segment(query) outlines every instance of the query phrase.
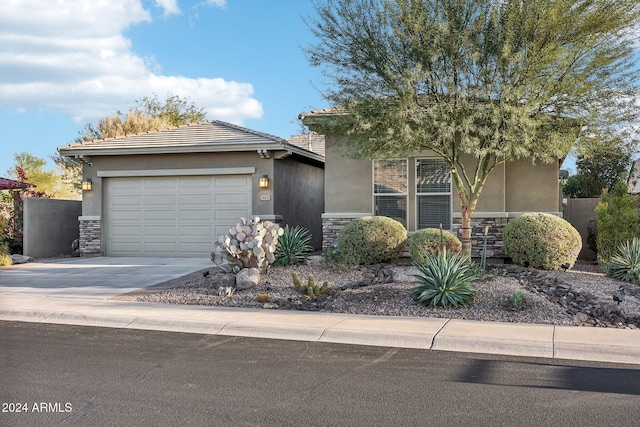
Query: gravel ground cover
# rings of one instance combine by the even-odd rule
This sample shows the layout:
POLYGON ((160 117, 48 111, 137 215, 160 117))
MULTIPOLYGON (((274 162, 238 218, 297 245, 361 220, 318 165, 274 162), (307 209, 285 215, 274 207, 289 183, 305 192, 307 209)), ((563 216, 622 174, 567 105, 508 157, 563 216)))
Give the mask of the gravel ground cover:
POLYGON ((197 278, 166 289, 147 289, 144 294, 136 297, 137 301, 280 310, 302 310, 337 313, 396 316, 447 318, 474 320, 564 325, 601 326, 637 329, 639 325, 633 322, 640 318, 640 287, 611 279, 602 273, 598 266, 591 263, 580 262, 569 272, 544 272, 558 279, 579 296, 581 291, 590 298, 593 305, 609 307, 625 319, 613 316, 620 321, 600 321, 587 310, 587 314, 567 309, 567 302, 553 297, 552 293, 534 289, 521 273, 510 273, 502 266, 496 266, 499 276, 475 282, 477 293, 472 306, 452 309, 430 308, 419 305, 413 301, 411 289, 415 286, 412 275, 418 271, 409 264, 391 264, 361 267, 346 271, 336 271, 322 264, 319 257, 313 257, 309 265, 290 267, 275 267, 261 277, 258 285, 248 290, 237 291, 230 295, 215 286, 212 276, 197 278), (329 289, 326 294, 312 299, 305 297, 293 287, 292 272, 296 273, 304 283, 309 275, 313 275, 317 284, 328 281, 329 289), (524 297, 523 304, 514 307, 513 298, 516 292, 521 292, 524 297), (624 291, 626 298, 621 302, 616 302, 614 296, 624 291), (262 303, 257 300, 262 293, 262 303))

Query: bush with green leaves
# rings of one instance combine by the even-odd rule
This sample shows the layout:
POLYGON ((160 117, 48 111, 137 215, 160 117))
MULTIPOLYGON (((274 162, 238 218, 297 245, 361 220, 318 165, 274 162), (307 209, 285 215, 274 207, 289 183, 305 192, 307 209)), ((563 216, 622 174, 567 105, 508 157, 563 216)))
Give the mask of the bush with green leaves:
POLYGON ((598 252, 597 242, 598 234, 597 224, 597 220, 595 216, 588 217, 587 226, 587 236, 586 240, 587 244, 592 251, 597 254, 598 252))
POLYGON ((432 228, 427 228, 416 231, 408 239, 409 254, 412 260, 417 261, 423 261, 427 255, 434 255, 440 252, 443 245, 449 253, 456 253, 461 252, 462 246, 459 238, 449 231, 432 228))
POLYGON ((568 263, 570 268, 574 264, 582 247, 581 237, 577 230, 567 221, 555 215, 543 213, 527 213, 511 220, 504 229, 503 236, 505 252, 518 265, 546 270, 559 270, 563 264, 568 263))
POLYGON ((407 232, 403 225, 399 222, 390 218, 381 216, 365 216, 367 217, 356 218, 345 226, 340 232, 338 236, 338 246, 339 250, 349 253, 357 254, 357 264, 363 264, 368 265, 372 264, 389 262, 398 257, 406 245, 407 237, 407 232))
POLYGON ((640 285, 640 239, 634 238, 630 241, 624 242, 620 244, 608 263, 604 268, 605 273, 609 276, 613 278, 638 285, 640 285))
POLYGON ((287 266, 294 265, 306 265, 308 262, 308 253, 314 250, 309 244, 312 236, 309 231, 305 228, 298 226, 291 228, 287 224, 283 230, 283 234, 279 237, 275 252, 275 260, 273 265, 287 266))
POLYGON ((609 261, 619 246, 623 243, 629 241, 638 236, 639 227, 638 226, 638 203, 634 197, 628 194, 628 189, 625 183, 619 182, 614 187, 610 193, 606 190, 602 192, 601 200, 596 208, 598 259, 602 265, 606 265, 609 261))
POLYGON ((340 248, 336 245, 323 249, 322 254, 322 263, 333 269, 340 271, 346 271, 358 265, 359 263, 359 258, 356 251, 349 249, 340 248))
POLYGON ((466 306, 472 303, 476 292, 475 288, 471 283, 479 277, 472 267, 468 255, 460 253, 451 254, 446 250, 434 255, 427 255, 423 261, 414 261, 413 264, 420 273, 414 276, 418 285, 412 289, 414 300, 420 304, 430 307, 441 307, 445 308, 466 306))
MULTIPOLYGON (((7 244, 0 240, 0 267, 12 265, 12 259, 9 253, 7 244)), ((4 231, 6 227, 6 224, 2 218, 0 218, 0 236, 4 236, 4 231)))
POLYGON ((215 265, 221 266, 225 258, 234 273, 246 268, 257 268, 261 271, 266 270, 275 259, 275 252, 279 236, 284 232, 280 226, 270 221, 262 222, 258 216, 251 218, 241 218, 241 222, 231 227, 228 234, 220 236, 219 240, 215 243, 215 250, 211 254, 211 258, 215 265))

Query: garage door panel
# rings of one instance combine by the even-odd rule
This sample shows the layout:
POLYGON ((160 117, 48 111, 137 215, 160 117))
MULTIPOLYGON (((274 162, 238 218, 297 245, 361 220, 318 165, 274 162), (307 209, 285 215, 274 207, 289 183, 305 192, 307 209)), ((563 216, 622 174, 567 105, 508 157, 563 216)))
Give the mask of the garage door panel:
POLYGON ((182 220, 211 221, 212 218, 211 214, 212 214, 211 210, 190 210, 192 209, 187 210, 181 209, 179 213, 179 219, 182 220))
POLYGON ((144 219, 148 221, 174 221, 176 218, 176 214, 175 210, 148 209, 144 211, 144 219))
POLYGON ((251 216, 251 178, 247 176, 213 176, 175 177, 160 177, 106 178, 104 183, 105 193, 105 239, 107 255, 146 256, 186 256, 209 257, 219 236, 225 233, 243 217, 251 216))

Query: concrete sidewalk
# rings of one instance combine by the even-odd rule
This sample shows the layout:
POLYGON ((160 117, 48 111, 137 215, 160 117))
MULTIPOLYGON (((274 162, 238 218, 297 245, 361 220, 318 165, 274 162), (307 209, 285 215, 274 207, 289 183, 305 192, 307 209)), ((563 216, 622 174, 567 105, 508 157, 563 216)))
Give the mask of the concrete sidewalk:
POLYGON ((236 336, 411 348, 551 358, 640 364, 640 331, 614 329, 470 321, 446 319, 389 317, 269 310, 238 309, 215 307, 174 305, 113 300, 112 297, 169 279, 178 279, 187 274, 195 275, 212 266, 210 260, 121 258, 100 257, 79 259, 49 264, 42 263, 11 267, 0 270, 0 320, 53 323, 184 332, 236 336))

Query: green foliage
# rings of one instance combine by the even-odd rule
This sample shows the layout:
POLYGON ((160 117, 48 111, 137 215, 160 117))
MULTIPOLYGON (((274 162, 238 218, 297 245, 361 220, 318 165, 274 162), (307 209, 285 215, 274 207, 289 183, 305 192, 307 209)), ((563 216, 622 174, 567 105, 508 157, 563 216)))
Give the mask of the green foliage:
POLYGON ((59 174, 56 170, 46 170, 47 162, 45 159, 38 157, 27 152, 22 152, 13 154, 13 166, 6 172, 9 178, 29 183, 34 185, 33 193, 27 197, 44 197, 67 198, 71 195, 71 191, 65 186, 59 174))
POLYGON ((346 271, 359 264, 359 256, 355 250, 347 248, 339 248, 336 246, 332 246, 322 250, 322 263, 334 269, 341 271, 346 271))
POLYGON ((279 236, 283 234, 283 229, 270 221, 261 222, 258 216, 248 219, 244 218, 235 226, 231 227, 228 234, 220 236, 219 240, 215 243, 215 250, 210 254, 215 265, 222 265, 224 259, 227 260, 233 272, 237 272, 244 268, 257 268, 261 271, 266 270, 275 260, 275 252, 279 236))
POLYGON ((407 240, 407 232, 403 225, 399 222, 390 218, 379 216, 366 216, 368 217, 357 218, 346 225, 340 232, 338 238, 338 249, 347 253, 357 255, 357 264, 363 264, 367 265, 385 262, 389 262, 398 257, 404 248, 407 240))
POLYGON ((567 263, 573 266, 582 247, 581 237, 576 229, 564 219, 554 215, 542 213, 527 213, 511 220, 504 229, 503 236, 505 252, 517 265, 547 270, 559 270, 562 264, 567 263))
POLYGON ((593 216, 588 218, 587 225, 587 236, 586 241, 588 246, 592 250, 597 254, 598 252, 598 248, 597 243, 598 235, 597 220, 595 216, 593 216))
POLYGON ((328 282, 324 281, 322 285, 315 285, 315 279, 313 275, 309 275, 306 286, 302 284, 296 272, 293 272, 292 275, 293 283, 293 287, 299 291, 303 295, 309 298, 314 298, 318 296, 323 295, 327 292, 328 288, 328 282))
POLYGON ((513 309, 515 310, 519 310, 523 309, 526 303, 526 297, 524 292, 520 290, 514 292, 511 299, 511 304, 513 309))
MULTIPOLYGON (((446 160, 460 199, 463 227, 467 228, 489 174, 502 163, 518 159, 549 162, 565 157, 583 128, 590 134, 607 135, 607 131, 636 123, 639 73, 635 70, 634 50, 635 30, 640 18, 640 3, 636 0, 605 1, 582 2, 546 0, 471 0, 449 1, 411 0, 332 0, 315 2, 316 16, 305 20, 316 41, 305 50, 311 65, 321 67, 330 82, 324 93, 330 103, 341 106, 340 110, 324 115, 303 115, 302 120, 310 129, 320 133, 348 135, 342 146, 344 153, 353 157, 378 159, 409 156, 429 148, 446 160), (476 162, 461 161, 461 153, 472 155, 476 162)), ((463 251, 470 252, 470 240, 463 235, 463 251)))
POLYGON ((275 253, 275 260, 273 264, 282 266, 293 265, 306 265, 308 262, 308 253, 314 249, 308 244, 311 240, 311 234, 307 229, 297 226, 291 229, 287 224, 283 230, 283 234, 279 238, 275 253))
POLYGON ((569 197, 585 198, 592 197, 599 197, 603 188, 611 190, 615 184, 627 176, 631 165, 631 152, 620 147, 621 144, 613 144, 615 145, 599 147, 587 154, 579 155, 576 160, 577 174, 568 178, 563 185, 562 189, 564 194, 569 197))
POLYGON ((636 237, 639 231, 638 224, 639 219, 638 212, 638 204, 635 198, 628 194, 627 186, 623 182, 619 182, 614 187, 611 193, 607 191, 603 191, 600 202, 596 208, 598 258, 601 263, 606 265, 619 245, 636 237))
POLYGON ((2 242, 1 237, 4 235, 6 227, 6 223, 0 216, 0 266, 7 266, 12 264, 12 260, 9 254, 8 248, 6 244, 2 242))
POLYGON ((413 261, 423 261, 427 255, 434 255, 440 252, 444 242, 444 246, 449 253, 456 253, 461 252, 462 248, 460 240, 451 232, 434 228, 420 229, 408 237, 408 243, 410 256, 413 261))
POLYGON ((474 286, 470 283, 478 278, 476 273, 471 266, 468 255, 456 254, 451 255, 445 250, 435 255, 427 255, 422 262, 412 262, 421 274, 413 275, 419 285, 412 289, 414 300, 423 305, 431 307, 441 307, 445 308, 465 306, 471 304, 476 292, 474 286))
POLYGON ((619 245, 609 262, 604 268, 607 275, 613 278, 635 284, 640 286, 640 240, 635 237, 630 241, 624 242, 619 245))

